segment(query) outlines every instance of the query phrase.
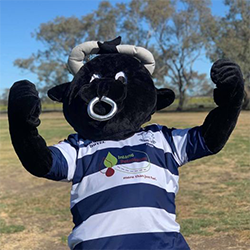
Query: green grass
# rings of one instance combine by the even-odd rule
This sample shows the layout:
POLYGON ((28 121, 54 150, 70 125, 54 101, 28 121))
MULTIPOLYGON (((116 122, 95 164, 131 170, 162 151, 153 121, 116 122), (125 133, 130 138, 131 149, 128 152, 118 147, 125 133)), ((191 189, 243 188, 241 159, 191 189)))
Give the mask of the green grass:
POLYGON ((0 111, 7 111, 7 105, 0 105, 0 111))
POLYGON ((42 109, 45 110, 62 110, 62 103, 59 103, 56 102, 52 103, 43 103, 42 105, 42 109))
MULTIPOLYGON (((250 113, 246 112, 241 115, 236 128, 227 144, 221 152, 216 155, 203 158, 189 163, 180 169, 180 189, 176 199, 177 209, 177 220, 180 224, 183 235, 188 236, 196 235, 205 236, 216 236, 218 232, 223 232, 235 234, 241 232, 247 232, 250 239, 250 152, 250 113)), ((193 113, 177 114, 165 113, 156 118, 156 122, 163 122, 171 126, 183 128, 201 124, 205 116, 197 114, 193 115, 193 113)))
POLYGON ((61 241, 63 244, 67 244, 68 236, 61 236, 61 241))
POLYGON ((23 225, 7 225, 5 221, 2 219, 0 219, 0 233, 3 234, 11 234, 21 232, 26 229, 25 228, 23 225))
MULTIPOLYGON (((203 237, 214 237, 218 234, 233 235, 236 240, 243 234, 250 238, 250 134, 250 112, 243 112, 235 130, 226 146, 219 154, 194 161, 187 164, 180 169, 180 189, 176 198, 177 214, 177 221, 181 227, 181 231, 187 238, 196 236, 203 237)), ((32 176, 24 170, 15 154, 9 138, 7 116, 0 116, 0 191, 0 245, 23 244, 28 239, 37 244, 34 249, 67 249, 67 236, 71 231, 73 225, 69 207, 70 191, 70 184, 64 183, 59 183, 37 178, 32 176), (12 235, 18 235, 18 241, 14 238, 8 239, 12 235), (48 242, 48 248, 43 247, 44 241, 48 242)), ((39 127, 39 132, 45 139, 48 145, 52 145, 65 138, 74 131, 67 123, 61 113, 48 113, 41 116, 42 123, 39 127)), ((207 113, 171 113, 159 113, 154 116, 152 121, 171 127, 184 128, 202 124, 207 113)))
MULTIPOLYGON (((42 110, 45 111, 52 110, 56 111, 58 110, 62 110, 62 103, 59 103, 56 102, 52 103, 42 103, 42 110)), ((7 111, 7 105, 0 105, 0 111, 7 111)))
POLYGON ((214 225, 214 221, 213 219, 199 218, 191 218, 189 219, 185 219, 181 221, 181 223, 182 233, 186 235, 187 236, 193 235, 195 234, 208 236, 213 234, 212 232, 208 232, 207 229, 208 228, 214 225))
MULTIPOLYGON (((185 102, 184 110, 197 109, 203 109, 214 108, 215 106, 214 102, 212 97, 187 97, 187 98, 185 102)), ((49 103, 42 103, 42 110, 44 111, 53 110, 57 111, 58 110, 62 110, 62 104, 60 103, 55 102, 51 102, 49 103)), ((168 109, 169 110, 176 110, 179 100, 177 97, 174 102, 168 109)), ((0 105, 0 111, 7 111, 7 105, 0 105)))

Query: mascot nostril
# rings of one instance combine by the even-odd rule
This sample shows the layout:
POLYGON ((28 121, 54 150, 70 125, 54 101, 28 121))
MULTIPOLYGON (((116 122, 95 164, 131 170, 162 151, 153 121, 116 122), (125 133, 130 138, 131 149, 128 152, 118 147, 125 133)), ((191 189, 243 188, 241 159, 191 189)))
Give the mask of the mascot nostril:
POLYGON ((212 81, 216 84, 214 99, 218 106, 210 112, 201 126, 184 129, 169 128, 158 124, 142 125, 150 120, 153 113, 170 105, 175 99, 174 91, 167 89, 156 89, 151 76, 154 70, 155 62, 152 54, 144 48, 128 45, 120 45, 120 38, 102 43, 94 41, 84 43, 74 48, 69 57, 68 66, 74 76, 73 81, 56 86, 49 90, 48 94, 51 99, 63 103, 63 111, 66 119, 76 132, 72 134, 65 140, 48 148, 45 141, 39 134, 37 128, 40 124, 39 115, 41 110, 40 101, 35 86, 27 80, 16 82, 10 90, 8 110, 10 134, 14 148, 24 167, 33 175, 59 181, 64 180, 72 182, 71 199, 71 211, 75 226, 67 240, 71 250, 95 250, 118 249, 125 250, 140 249, 157 250, 162 249, 177 250, 190 250, 180 231, 180 226, 176 221, 175 198, 179 188, 179 167, 190 161, 216 153, 222 149, 235 126, 239 114, 244 93, 244 83, 239 66, 231 61, 221 60, 215 62, 211 70, 212 81), (85 55, 100 54, 84 64, 85 55))

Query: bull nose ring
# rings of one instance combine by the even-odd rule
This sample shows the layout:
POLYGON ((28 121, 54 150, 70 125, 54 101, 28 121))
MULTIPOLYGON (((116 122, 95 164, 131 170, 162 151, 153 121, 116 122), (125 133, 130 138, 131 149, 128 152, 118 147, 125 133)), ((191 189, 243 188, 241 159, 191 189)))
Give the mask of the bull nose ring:
POLYGON ((101 100, 97 97, 93 98, 89 103, 87 109, 88 115, 93 119, 99 121, 106 121, 114 117, 118 110, 117 105, 113 100, 105 96, 102 96, 101 100), (111 109, 109 113, 105 115, 100 115, 95 113, 94 110, 94 106, 100 101, 105 102, 111 106, 111 109))

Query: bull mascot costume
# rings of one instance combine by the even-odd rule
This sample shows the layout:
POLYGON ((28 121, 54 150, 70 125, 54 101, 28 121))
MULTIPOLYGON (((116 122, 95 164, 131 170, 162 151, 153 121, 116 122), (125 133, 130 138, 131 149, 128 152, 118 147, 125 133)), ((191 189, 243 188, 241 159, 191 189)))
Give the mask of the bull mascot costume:
POLYGON ((158 250, 185 250, 190 249, 180 232, 180 228, 176 220, 175 198, 178 191, 178 168, 187 162, 219 152, 224 146, 235 126, 241 109, 244 86, 243 76, 238 65, 228 60, 217 60, 211 68, 211 78, 216 86, 214 90, 214 100, 217 105, 207 116, 203 124, 192 128, 182 129, 169 128, 158 124, 141 126, 149 121, 154 113, 169 106, 175 99, 174 91, 166 88, 157 89, 152 79, 155 63, 153 56, 147 49, 130 45, 120 45, 121 37, 105 42, 89 41, 75 47, 69 56, 68 65, 69 70, 74 76, 73 80, 54 87, 48 91, 48 95, 52 100, 63 103, 63 111, 65 118, 76 132, 63 141, 53 146, 47 146, 45 141, 39 134, 37 128, 40 123, 41 104, 34 84, 26 80, 16 82, 10 89, 8 112, 10 134, 14 148, 23 166, 33 175, 57 181, 65 181, 72 182, 71 199, 71 210, 75 226, 68 238, 69 249, 92 250, 133 250, 137 249, 158 250), (88 55, 98 55, 84 64, 85 60, 88 55))

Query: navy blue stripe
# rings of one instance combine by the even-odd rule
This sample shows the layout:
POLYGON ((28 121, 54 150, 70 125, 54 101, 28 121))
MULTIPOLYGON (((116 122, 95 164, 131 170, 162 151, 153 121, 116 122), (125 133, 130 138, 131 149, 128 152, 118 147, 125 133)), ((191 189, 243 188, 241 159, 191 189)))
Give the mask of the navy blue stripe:
POLYGON ((68 172, 68 166, 67 162, 65 158, 59 149, 55 147, 51 146, 48 148, 50 149, 53 161, 53 164, 49 172, 49 173, 44 176, 45 178, 57 181, 59 181, 67 178, 68 172))
POLYGON ((177 151, 173 140, 172 131, 176 129, 172 128, 174 129, 170 129, 164 126, 162 129, 163 134, 169 145, 172 151, 172 152, 177 154, 177 151))
POLYGON ((201 128, 199 127, 195 127, 191 129, 190 129, 187 136, 187 145, 186 149, 188 160, 189 161, 197 159, 213 154, 207 147, 205 143, 204 139, 201 133, 201 128))
POLYGON ((173 153, 165 153, 166 168, 165 166, 164 168, 168 169, 171 173, 175 175, 179 175, 178 169, 179 165, 178 164, 174 158, 172 154, 173 153))
POLYGON ((78 144, 79 138, 78 134, 70 134, 66 140, 63 141, 67 143, 68 143, 73 147, 75 148, 78 153, 79 146, 78 144))
MULTIPOLYGON (((149 146, 146 143, 141 145, 131 146, 126 146, 122 148, 107 148, 99 150, 94 153, 90 155, 85 156, 82 158, 77 160, 77 165, 75 173, 73 179, 73 184, 79 183, 83 177, 97 172, 106 168, 104 164, 104 161, 107 156, 109 152, 116 157, 124 155, 129 155, 133 153, 136 159, 141 159, 149 157, 149 161, 154 164, 158 166, 169 170, 172 174, 178 175, 178 163, 174 159, 171 153, 164 153, 164 150, 149 146), (137 151, 142 151, 140 152, 137 151)), ((122 163, 119 159, 117 164, 125 164, 124 162, 122 163)))
POLYGON ((180 233, 172 232, 165 232, 161 233, 147 233, 135 234, 123 235, 108 237, 87 241, 82 242, 77 245, 73 250, 190 250, 190 249, 184 238, 180 233))
POLYGON ((148 131, 157 132, 162 130, 162 126, 157 124, 151 124, 153 125, 149 125, 141 129, 140 131, 148 131))
MULTIPOLYGON (((104 142, 102 141, 97 141, 95 142, 91 140, 85 139, 87 140, 82 139, 79 134, 70 134, 65 142, 67 142, 73 147, 78 149, 82 147, 86 147, 90 145, 91 143, 96 144, 104 142), (84 144, 79 145, 78 143, 81 139, 83 143, 84 144)), ((151 124, 153 125, 149 125, 143 128, 141 128, 139 132, 145 131, 149 131, 156 132, 161 131, 162 127, 161 125, 155 124, 151 124)))
POLYGON ((170 213, 175 214, 175 193, 168 193, 166 190, 153 185, 141 183, 139 184, 134 184, 118 186, 98 193, 88 197, 77 203, 71 210, 73 217, 73 221, 77 227, 79 225, 84 221, 88 219, 92 215, 115 210, 119 209, 137 207, 153 207, 163 209, 170 213))
POLYGON ((80 147, 86 147, 94 141, 92 141, 87 139, 87 140, 82 139, 79 134, 70 134, 67 139, 68 140, 63 140, 68 143, 78 151, 80 147), (83 143, 79 144, 80 140, 83 143))

